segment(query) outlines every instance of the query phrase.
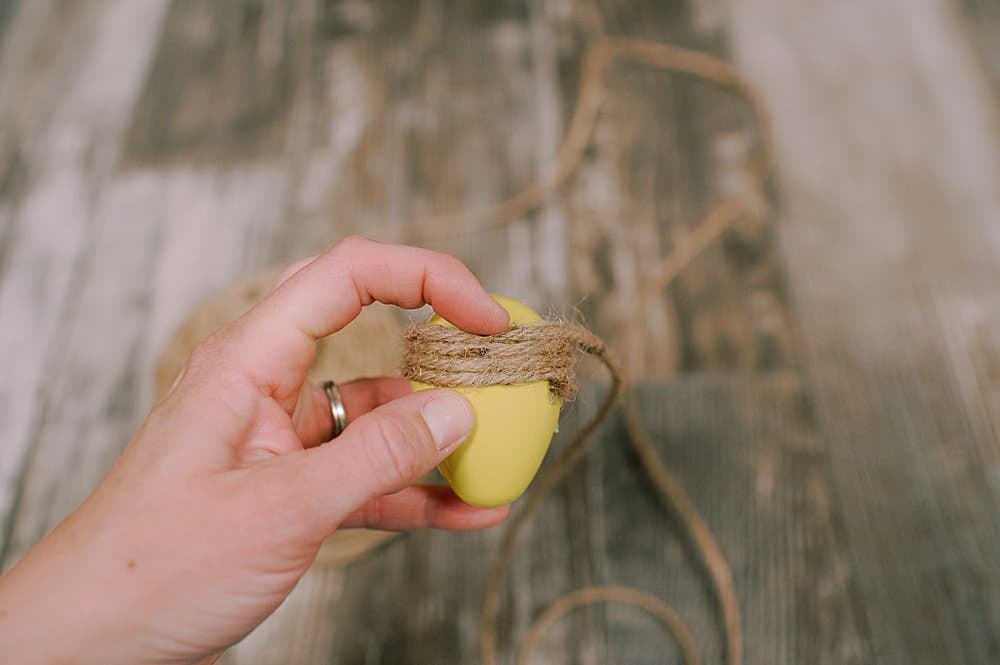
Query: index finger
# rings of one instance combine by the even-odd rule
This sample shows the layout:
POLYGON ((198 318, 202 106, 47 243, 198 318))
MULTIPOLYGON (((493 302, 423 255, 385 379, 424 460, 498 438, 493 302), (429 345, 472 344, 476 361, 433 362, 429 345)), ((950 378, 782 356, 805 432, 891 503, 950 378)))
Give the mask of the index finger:
POLYGON ((508 325, 508 314, 491 297, 467 267, 455 258, 425 249, 377 243, 360 237, 350 237, 294 274, 235 324, 233 331, 238 363, 260 387, 279 400, 293 399, 314 357, 316 341, 342 328, 357 317, 363 307, 376 301, 411 309, 431 304, 437 313, 458 327, 470 333, 487 334, 502 332, 508 325))

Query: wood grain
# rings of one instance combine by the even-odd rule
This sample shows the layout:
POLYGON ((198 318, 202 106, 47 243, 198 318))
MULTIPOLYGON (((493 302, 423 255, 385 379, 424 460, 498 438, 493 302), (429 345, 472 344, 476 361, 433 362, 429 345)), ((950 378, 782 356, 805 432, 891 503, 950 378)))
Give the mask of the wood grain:
MULTIPOLYGON (((570 189, 573 203, 574 275, 584 311, 618 350, 630 375, 670 377, 677 372, 733 369, 776 369, 789 366, 794 354, 786 312, 783 279, 772 236, 772 226, 766 217, 742 220, 719 247, 710 249, 664 293, 644 294, 639 289, 660 257, 683 241, 688 232, 720 198, 737 194, 762 201, 765 196, 752 182, 749 162, 755 139, 754 122, 744 102, 700 81, 634 65, 617 65, 608 77, 606 106, 596 133, 593 150, 570 189)), ((717 33, 700 26, 677 2, 630 7, 611 3, 602 10, 607 31, 617 35, 665 41, 722 55, 717 33)))
POLYGON ((763 1, 746 4, 739 15, 736 49, 753 81, 767 93, 777 126, 783 128, 777 144, 785 206, 779 227, 822 430, 831 452, 830 468, 854 562, 867 636, 880 663, 987 663, 1000 658, 1000 587, 989 571, 1000 554, 1000 522, 991 507, 997 504, 998 441, 995 364, 998 322, 1000 171, 996 110, 986 79, 952 8, 935 2, 869 4, 855 1, 818 7, 763 1), (838 26, 851 26, 853 38, 848 44, 832 37, 838 26), (833 63, 824 54, 833 48, 839 53, 833 63))
POLYGON ((985 66, 985 71, 989 77, 996 95, 1000 95, 1000 46, 996 37, 1000 27, 1000 4, 993 0, 963 0, 962 5, 964 12, 965 25, 960 28, 965 28, 974 41, 978 57, 985 66))
POLYGON ((174 1, 161 29, 161 47, 150 69, 142 99, 133 116, 124 159, 128 165, 152 164, 203 159, 216 163, 247 158, 283 147, 285 120, 291 101, 291 85, 297 50, 292 18, 293 4, 252 1, 217 3, 174 1))
MULTIPOLYGON (((748 663, 861 663, 866 659, 851 596, 848 552, 836 526, 835 506, 825 477, 827 460, 802 383, 795 373, 778 373, 765 378, 742 375, 707 377, 671 384, 644 384, 638 392, 646 423, 667 460, 681 472, 694 499, 721 536, 721 544, 733 565, 747 617, 748 663)), ((500 635, 502 652, 513 653, 532 618, 557 596, 585 583, 625 583, 654 593, 671 603, 693 626, 707 662, 719 662, 718 626, 698 568, 694 566, 671 518, 642 477, 623 440, 623 426, 617 420, 602 429, 591 454, 527 527, 507 583, 500 635)), ((370 618, 356 630, 340 632, 328 658, 333 662, 471 662, 479 657, 475 612, 481 595, 482 577, 490 563, 497 534, 416 533, 350 568, 336 615, 338 626, 354 622, 352 611, 370 618), (383 586, 402 586, 387 599, 383 586)), ((673 657, 673 647, 652 621, 631 612, 609 607, 581 612, 559 624, 544 641, 537 659, 548 663, 593 662, 663 663, 673 657)), ((597 397, 593 384, 564 419, 556 447, 589 416, 597 397)))
MULTIPOLYGON (((92 268, 112 255, 141 263, 151 249, 155 227, 134 224, 134 208, 128 217, 103 216, 101 207, 118 197, 102 195, 111 175, 117 142, 139 90, 162 2, 108 3, 65 17, 71 28, 56 21, 41 32, 40 41, 62 37, 66 28, 84 47, 85 57, 62 47, 55 53, 57 78, 47 83, 61 83, 60 104, 30 94, 15 111, 1 110, 10 128, 17 129, 19 120, 24 120, 20 192, 11 207, 0 293, 0 362, 8 378, 0 389, 0 518, 3 525, 3 559, 6 566, 76 504, 110 464, 107 446, 95 451, 80 433, 89 429, 101 446, 108 445, 106 427, 119 434, 112 446, 121 446, 121 432, 135 427, 138 415, 130 404, 117 402, 135 379, 135 368, 129 357, 142 332, 136 301, 142 282, 118 283, 113 272, 97 272, 97 279, 89 279, 92 268), (64 488, 69 499, 59 504, 38 486, 64 488), (129 61, 110 79, 103 73, 126 52, 129 61), (46 122, 37 126, 30 103, 39 101, 37 112, 46 122), (145 18, 153 33, 136 26, 138 16, 145 18), (134 256, 121 257, 124 246, 135 246, 134 256), (47 469, 34 474, 27 469, 36 463, 47 469), (34 506, 35 488, 43 497, 41 506, 34 506), (62 469, 84 468, 80 475, 62 469), (108 331, 108 319, 120 323, 108 331), (96 343, 104 353, 92 353, 96 343), (38 454, 43 446, 52 453, 38 454)), ((4 64, 20 61, 17 55, 5 50, 4 64)), ((27 6, 18 21, 34 20, 27 6)), ((15 51, 21 45, 11 38, 4 46, 15 51)))
MULTIPOLYGON (((837 523, 836 507, 826 475, 829 455, 819 435, 806 388, 797 372, 775 372, 762 377, 748 374, 702 376, 674 383, 642 385, 638 392, 640 409, 663 458, 679 473, 690 495, 718 536, 721 548, 730 561, 743 610, 747 663, 866 663, 864 637, 859 631, 848 551, 837 523)), ((641 474, 623 440, 623 426, 616 422, 597 444, 601 447, 587 463, 598 470, 590 486, 596 495, 601 578, 652 591, 672 603, 691 624, 706 662, 721 662, 718 620, 705 589, 705 582, 672 521, 641 474)), ((605 662, 664 663, 663 653, 652 640, 651 623, 628 611, 610 612, 606 626, 609 654, 605 662)))
MULTIPOLYGON (((759 217, 743 221, 662 294, 636 296, 645 273, 720 196, 746 191, 754 124, 742 103, 701 84, 633 65, 617 67, 604 86, 605 107, 578 173, 541 208, 503 227, 428 242, 465 260, 489 287, 562 315, 578 307, 640 378, 642 414, 730 557, 744 611, 748 663, 1000 663, 1000 520, 993 509, 1000 497, 1000 146, 997 4, 983 0, 805 3, 783 0, 408 2, 397 0, 233 0, 34 0, 0 3, 0 368, 0 558, 6 568, 87 494, 134 431, 152 400, 154 361, 194 305, 244 276, 319 251, 352 231, 404 242, 416 238, 408 221, 425 214, 483 207, 518 191, 551 166, 576 98, 581 54, 597 21, 611 34, 660 40, 731 57, 763 96, 776 122, 777 192, 749 192, 763 203, 759 217)), ((475 663, 480 588, 499 533, 417 533, 397 539, 347 568, 317 567, 278 612, 224 658, 224 663, 475 663)), ((508 580, 499 640, 508 658, 533 618, 557 595, 591 582, 633 583, 674 603, 691 622, 708 663, 719 661, 718 619, 670 516, 640 481, 616 421, 603 429, 595 451, 529 525, 508 580)), ((543 643, 538 661, 557 663, 668 662, 676 656, 667 638, 640 614, 614 607, 585 609, 560 622, 543 643)), ((595 405, 601 377, 587 369, 588 390, 563 418, 563 438, 595 405)))

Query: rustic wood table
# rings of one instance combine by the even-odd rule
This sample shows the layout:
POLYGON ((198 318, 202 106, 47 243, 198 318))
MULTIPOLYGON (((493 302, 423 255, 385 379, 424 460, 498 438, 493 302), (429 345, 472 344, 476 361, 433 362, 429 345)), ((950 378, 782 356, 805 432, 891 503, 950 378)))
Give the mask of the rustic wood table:
MULTIPOLYGON (((404 242, 410 217, 485 205, 516 192, 551 166, 576 98, 586 17, 602 16, 607 32, 700 49, 732 60, 760 94, 773 122, 776 171, 769 212, 733 228, 664 291, 645 296, 638 287, 650 265, 679 242, 710 204, 745 181, 753 124, 743 103, 702 83, 634 65, 620 65, 605 86, 606 103, 578 173, 540 208, 508 225, 428 242, 467 261, 489 286, 543 308, 579 308, 637 376, 643 418, 714 531, 734 570, 750 663, 996 664, 1000 660, 1000 4, 995 0, 842 0, 838 2, 682 0, 487 2, 323 0, 8 0, 0 3, 0 555, 7 568, 86 496, 126 443, 152 401, 151 374, 158 352, 193 305, 242 276, 315 252, 346 234, 394 225, 404 242)), ((347 567, 314 569, 278 613, 225 657, 224 663, 476 663, 478 603, 499 533, 417 533, 396 539, 347 567)), ((508 659, 531 621, 556 596, 585 584, 615 582, 652 590, 690 621, 707 664, 721 662, 718 616, 677 525, 638 472, 616 416, 586 459, 530 523, 507 581, 499 640, 508 659)), ((574 613, 546 636, 537 663, 675 663, 675 647, 650 619, 632 610, 602 606, 574 613)), ((593 409, 603 385, 596 371, 562 427, 570 431, 593 409)))

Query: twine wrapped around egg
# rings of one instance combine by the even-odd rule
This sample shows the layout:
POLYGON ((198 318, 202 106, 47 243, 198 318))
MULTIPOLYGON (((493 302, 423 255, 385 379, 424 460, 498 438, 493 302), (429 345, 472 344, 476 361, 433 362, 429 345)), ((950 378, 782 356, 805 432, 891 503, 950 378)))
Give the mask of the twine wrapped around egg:
MULTIPOLYGON (((481 651, 484 665, 496 664, 496 622, 500 601, 500 588, 521 527, 584 451, 588 440, 610 413, 625 385, 622 370, 603 341, 582 324, 546 321, 539 324, 513 327, 502 333, 484 336, 430 323, 414 325, 405 332, 402 374, 412 380, 442 387, 477 387, 524 384, 547 379, 552 394, 566 401, 575 395, 577 351, 598 358, 611 374, 613 386, 587 425, 577 433, 561 454, 534 483, 520 510, 509 519, 499 552, 487 580, 481 618, 481 651)), ((729 565, 703 519, 685 493, 679 479, 662 461, 641 422, 631 397, 624 399, 624 418, 629 440, 654 486, 688 530, 717 593, 724 618, 729 652, 734 652, 733 635, 740 639, 739 612, 729 565)), ((585 587, 557 600, 533 625, 521 649, 519 663, 526 665, 545 628, 564 613, 587 603, 610 602, 633 605, 647 611, 675 636, 686 663, 696 664, 700 661, 693 636, 682 617, 650 593, 615 585, 585 587)))
POLYGON ((576 349, 599 356, 606 351, 603 341, 583 325, 549 321, 538 325, 515 326, 503 333, 486 336, 471 335, 455 328, 430 324, 412 325, 404 335, 403 375, 412 380, 440 387, 480 387, 496 385, 514 385, 546 380, 552 394, 565 402, 575 398, 577 387, 575 374, 577 358, 576 349))

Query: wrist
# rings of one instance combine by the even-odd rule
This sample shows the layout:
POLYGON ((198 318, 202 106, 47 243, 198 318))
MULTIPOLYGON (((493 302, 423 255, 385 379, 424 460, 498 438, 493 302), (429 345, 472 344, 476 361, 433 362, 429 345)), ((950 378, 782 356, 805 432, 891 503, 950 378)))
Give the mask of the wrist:
POLYGON ((0 653, 16 654, 18 663, 55 663, 114 662, 115 649, 107 648, 115 642, 113 633, 117 630, 114 614, 118 607, 112 586, 102 582, 92 561, 98 557, 91 548, 64 547, 64 524, 36 545, 15 566, 0 577, 0 653))
POLYGON ((17 662, 26 664, 39 663, 69 663, 74 653, 85 653, 83 644, 78 644, 80 625, 65 620, 65 608, 62 604, 63 592, 53 579, 46 577, 46 567, 31 552, 10 570, 0 577, 0 652, 16 657, 17 662))

